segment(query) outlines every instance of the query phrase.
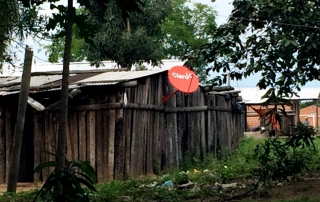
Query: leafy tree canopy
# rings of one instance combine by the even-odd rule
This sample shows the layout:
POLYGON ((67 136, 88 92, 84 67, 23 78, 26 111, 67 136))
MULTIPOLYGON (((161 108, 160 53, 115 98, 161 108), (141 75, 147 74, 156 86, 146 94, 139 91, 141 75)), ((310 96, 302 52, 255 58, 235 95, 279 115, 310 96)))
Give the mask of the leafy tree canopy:
MULTIPOLYGON (((163 2, 162 0, 144 0, 140 1, 130 1, 123 5, 123 1, 110 1, 102 3, 98 1, 89 3, 86 8, 82 7, 77 9, 74 30, 74 40, 72 44, 72 54, 71 61, 77 61, 85 59, 99 67, 101 61, 107 58, 115 61, 122 66, 126 66, 130 67, 135 63, 146 61, 156 63, 160 61, 163 56, 160 43, 155 37, 160 31, 159 24, 167 15, 170 10, 170 1, 163 2)), ((59 31, 53 37, 53 43, 46 47, 50 62, 56 62, 62 58, 63 54, 64 41, 61 38, 65 33, 63 25, 52 22, 50 28, 54 28, 59 27, 59 31)))
MULTIPOLYGON (((119 13, 111 19, 118 19, 120 22, 105 20, 104 27, 98 26, 99 32, 94 33, 91 39, 96 44, 93 46, 89 46, 80 38, 79 32, 75 32, 74 37, 72 53, 72 61, 79 61, 88 58, 92 62, 105 59, 112 59, 118 61, 124 56, 135 62, 140 62, 140 58, 147 58, 159 60, 166 58, 176 58, 181 59, 187 53, 200 47, 208 42, 212 37, 212 32, 216 29, 215 18, 216 14, 214 10, 207 5, 196 3, 191 3, 187 0, 174 0, 172 3, 172 9, 168 9, 168 6, 159 5, 160 1, 156 4, 156 0, 146 8, 145 13, 138 15, 131 15, 130 23, 128 28, 126 16, 120 15, 120 12, 116 12, 116 7, 110 6, 108 12, 119 13), (153 22, 147 27, 146 20, 150 21, 154 18, 153 22), (143 15, 148 16, 147 20, 143 15), (157 20, 158 16, 163 16, 157 20), (132 32, 128 36, 128 31, 132 32), (108 32, 107 28, 112 30, 108 32), (105 50, 100 52, 101 48, 105 50), (157 8, 161 8, 159 12, 157 8), (147 28, 150 31, 146 32, 147 28)), ((56 37, 52 44, 46 47, 50 62, 56 62, 62 59, 63 53, 63 46, 64 42, 60 37, 56 37)), ((200 76, 202 81, 206 80, 205 68, 208 64, 203 58, 199 58, 196 62, 186 64, 193 68, 200 76)), ((95 23, 97 15, 87 21, 89 23, 95 23)), ((84 9, 77 9, 78 13, 84 12, 84 9)), ((128 61, 129 64, 133 62, 128 61)))
MULTIPOLYGON (((215 18, 216 14, 215 10, 211 7, 207 5, 199 3, 192 3, 188 0, 174 0, 173 3, 173 11, 169 15, 163 22, 161 26, 163 33, 161 39, 163 42, 163 48, 164 54, 166 58, 176 58, 181 59, 189 52, 197 49, 209 42, 209 41, 213 36, 214 31, 216 28, 215 18)), ((188 66, 193 68, 198 74, 201 80, 201 81, 205 82, 207 80, 207 76, 205 72, 205 69, 208 64, 203 57, 198 57, 196 61, 191 62, 187 63, 188 66)))
POLYGON ((21 3, 14 0, 0 0, 0 21, 2 22, 0 26, 1 27, 0 32, 0 67, 2 67, 4 61, 12 64, 13 57, 12 46, 13 43, 19 43, 25 39, 28 35, 33 34, 33 37, 43 29, 39 26, 44 20, 43 16, 38 17, 38 9, 33 6, 28 8, 24 8, 21 3))
POLYGON ((290 1, 276 0, 271 1, 267 0, 235 0, 233 3, 234 8, 227 23, 219 27, 210 41, 196 52, 188 56, 189 60, 196 60, 197 57, 203 57, 206 62, 213 63, 212 71, 219 72, 223 71, 223 76, 214 79, 213 84, 218 85, 226 82, 227 73, 230 73, 232 79, 241 79, 258 72, 262 72, 262 77, 257 85, 263 89, 271 87, 266 96, 276 98, 290 95, 308 82, 319 78, 319 68, 320 58, 318 52, 320 46, 319 35, 320 24, 319 19, 320 15, 319 11, 320 7, 320 3, 315 0, 311 1, 297 0, 290 1), (277 97, 275 94, 276 89, 278 93, 277 97))
MULTIPOLYGON (((81 61, 85 60, 87 53, 87 46, 84 40, 80 35, 80 31, 78 27, 74 24, 72 34, 73 32, 73 38, 71 48, 71 52, 70 61, 72 62, 81 61)), ((52 43, 43 47, 46 49, 46 54, 48 54, 48 60, 53 63, 58 62, 63 58, 64 52, 64 47, 65 41, 63 37, 60 37, 56 35, 55 34, 52 38, 52 43)))

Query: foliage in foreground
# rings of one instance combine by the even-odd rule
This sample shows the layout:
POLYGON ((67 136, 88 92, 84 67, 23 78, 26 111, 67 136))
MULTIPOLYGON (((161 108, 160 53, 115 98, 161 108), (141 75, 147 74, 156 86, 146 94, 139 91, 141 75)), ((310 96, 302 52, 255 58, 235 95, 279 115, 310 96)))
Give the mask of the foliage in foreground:
MULTIPOLYGON (((34 201, 40 200, 41 201, 45 200, 50 201, 70 201, 70 202, 74 201, 85 202, 89 201, 88 193, 83 189, 82 185, 86 186, 90 191, 97 191, 93 185, 96 181, 96 175, 94 169, 90 164, 90 162, 78 160, 79 161, 70 161, 66 160, 66 166, 59 170, 55 169, 50 175, 40 190, 34 198, 34 201), (60 183, 63 189, 61 194, 57 195, 54 191, 54 188, 60 183)), ((39 172, 45 168, 56 167, 57 163, 56 161, 50 161, 45 163, 41 164, 35 168, 35 172, 39 172)))
MULTIPOLYGON (((90 201, 144 201, 149 200, 184 201, 194 199, 199 199, 209 197, 214 194, 219 194, 214 190, 212 190, 212 186, 215 182, 224 183, 231 182, 240 178, 255 178, 253 171, 257 171, 261 165, 257 157, 253 151, 258 144, 265 145, 268 140, 262 139, 244 138, 240 143, 238 148, 232 155, 225 159, 219 160, 211 156, 207 156, 201 161, 196 156, 185 159, 182 163, 183 167, 179 170, 174 170, 166 173, 155 179, 133 179, 125 181, 113 181, 109 183, 101 184, 95 186, 97 192, 93 192, 86 190, 88 194, 90 201), (190 189, 175 189, 168 187, 160 187, 168 180, 172 180, 174 185, 178 184, 182 184, 189 180, 197 185, 190 189)), ((320 168, 319 155, 320 140, 315 140, 315 150, 311 152, 306 149, 302 149, 297 152, 304 156, 309 156, 310 160, 307 165, 310 171, 314 171, 320 168)), ((28 202, 32 200, 38 192, 34 191, 32 192, 13 194, 6 194, 0 197, 0 201, 8 202, 7 201, 28 202)), ((303 199, 299 200, 285 200, 282 202, 312 202, 315 200, 309 199, 303 199)), ((285 140, 276 140, 283 144, 287 144, 285 140)), ((293 154, 292 149, 289 154, 293 154)))
POLYGON ((263 143, 258 145, 254 151, 256 157, 260 165, 256 173, 259 177, 261 181, 276 180, 285 180, 289 177, 299 174, 304 171, 310 171, 310 167, 313 161, 310 156, 316 155, 316 149, 314 143, 314 138, 315 132, 313 127, 308 127, 304 126, 301 122, 298 122, 297 126, 295 127, 292 135, 284 142, 277 139, 268 139, 263 143))

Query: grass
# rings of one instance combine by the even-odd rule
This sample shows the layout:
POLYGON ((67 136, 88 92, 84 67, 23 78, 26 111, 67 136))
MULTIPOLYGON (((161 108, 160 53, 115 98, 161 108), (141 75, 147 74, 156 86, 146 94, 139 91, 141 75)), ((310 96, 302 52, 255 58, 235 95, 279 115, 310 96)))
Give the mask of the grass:
MULTIPOLYGON (((162 174, 156 179, 133 179, 125 181, 114 181, 107 183, 96 185, 97 193, 89 192, 91 201, 148 201, 152 200, 179 201, 184 201, 209 197, 216 191, 211 189, 215 182, 226 183, 239 178, 250 178, 253 169, 259 167, 259 163, 254 157, 253 150, 258 143, 262 143, 265 139, 244 138, 239 144, 239 148, 231 155, 227 159, 219 160, 211 155, 206 156, 201 162, 196 156, 184 158, 181 164, 181 170, 171 170, 162 174), (172 180, 174 184, 190 181, 196 185, 190 189, 170 189, 161 186, 166 180, 172 180)), ((24 192, 16 194, 5 194, 0 197, 0 202, 27 202, 31 201, 35 195, 36 191, 31 192, 24 192)), ((320 154, 320 139, 316 139, 315 144, 318 150, 307 155, 312 158, 310 166, 312 172, 320 168, 319 158, 320 154)), ((317 200, 304 198, 299 200, 284 200, 280 202, 313 202, 317 200)))

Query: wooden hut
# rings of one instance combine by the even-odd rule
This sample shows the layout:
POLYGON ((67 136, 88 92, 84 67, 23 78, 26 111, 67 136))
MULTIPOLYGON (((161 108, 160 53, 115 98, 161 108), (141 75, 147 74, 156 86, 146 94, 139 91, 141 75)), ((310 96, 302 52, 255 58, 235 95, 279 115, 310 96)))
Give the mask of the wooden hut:
MULTIPOLYGON (((291 105, 284 105, 287 115, 282 115, 281 117, 282 123, 280 129, 280 136, 287 136, 291 134, 295 125, 296 125, 298 121, 304 121, 300 119, 300 102, 310 100, 318 100, 320 92, 318 88, 302 88, 300 92, 298 92, 298 96, 294 96, 287 99, 291 102, 291 105)), ((267 126, 268 121, 261 119, 259 115, 253 110, 255 109, 266 108, 270 109, 275 107, 271 103, 268 107, 262 106, 266 99, 260 98, 265 94, 267 90, 260 90, 257 88, 240 88, 241 93, 240 94, 246 107, 247 118, 246 123, 246 131, 251 131, 253 127, 260 126, 267 126)), ((319 115, 314 114, 317 116, 319 115)), ((318 128, 318 126, 315 127, 318 128)))
MULTIPOLYGON (((67 155, 70 160, 89 160, 96 170, 98 182, 103 182, 114 179, 122 179, 127 176, 137 176, 149 174, 156 174, 165 169, 179 165, 184 154, 194 155, 199 152, 200 158, 209 153, 228 155, 237 148, 239 140, 243 135, 245 123, 245 116, 244 109, 237 100, 239 91, 235 91, 230 87, 211 88, 201 87, 194 93, 186 95, 179 92, 163 103, 162 98, 175 91, 168 81, 166 70, 144 71, 131 72, 121 70, 70 71, 69 125, 67 133, 67 155)), ((41 163, 54 160, 53 156, 41 151, 46 150, 55 153, 59 118, 59 102, 61 83, 61 72, 39 72, 32 73, 29 104, 32 104, 31 98, 44 106, 46 110, 38 111, 28 104, 19 176, 19 182, 44 181, 51 171, 47 169, 38 174, 33 174, 34 167, 41 163)), ((13 130, 16 119, 20 77, 0 78, 0 183, 6 182, 8 177, 8 160, 10 156, 13 130)))

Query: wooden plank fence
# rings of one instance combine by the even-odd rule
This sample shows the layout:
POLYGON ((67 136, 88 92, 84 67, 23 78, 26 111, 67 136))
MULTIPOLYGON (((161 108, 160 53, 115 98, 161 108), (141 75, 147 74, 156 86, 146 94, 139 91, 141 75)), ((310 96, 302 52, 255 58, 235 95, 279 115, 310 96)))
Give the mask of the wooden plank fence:
MULTIPOLYGON (((235 113, 232 103, 236 103, 237 95, 225 94, 212 94, 200 87, 196 92, 188 95, 178 93, 162 104, 162 97, 174 92, 173 88, 168 82, 165 74, 159 74, 144 79, 138 86, 129 88, 119 87, 115 90, 106 90, 104 95, 95 96, 91 94, 85 104, 73 105, 69 106, 69 125, 67 133, 67 155, 70 160, 82 159, 90 161, 96 170, 98 182, 103 182, 115 179, 123 179, 129 176, 136 176, 154 174, 171 167, 178 167, 184 154, 195 155, 198 151, 201 158, 210 152, 220 156, 226 156, 237 148, 239 140, 243 135, 246 120, 244 109, 239 113, 235 113)), ((45 149, 55 153, 59 114, 57 109, 32 114, 34 125, 33 131, 34 161, 34 166, 50 160, 54 160, 53 156, 40 152, 45 149)), ((0 135, 6 136, 0 139, 0 144, 7 146, 0 148, 0 184, 7 180, 7 161, 10 151, 12 125, 10 113, 6 111, 5 116, 0 116, 0 135)), ((34 174, 34 181, 42 181, 46 179, 52 170, 47 169, 38 174, 34 174)))

